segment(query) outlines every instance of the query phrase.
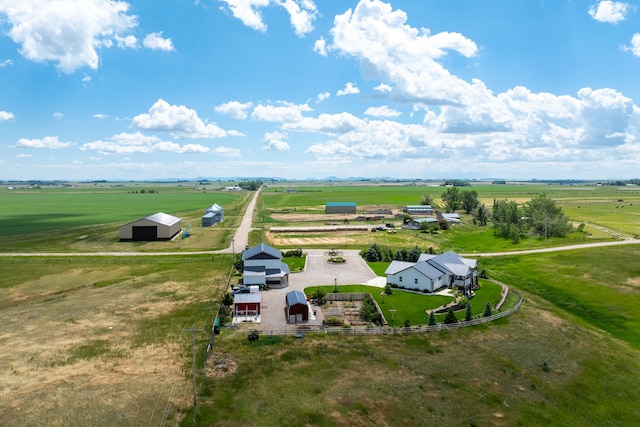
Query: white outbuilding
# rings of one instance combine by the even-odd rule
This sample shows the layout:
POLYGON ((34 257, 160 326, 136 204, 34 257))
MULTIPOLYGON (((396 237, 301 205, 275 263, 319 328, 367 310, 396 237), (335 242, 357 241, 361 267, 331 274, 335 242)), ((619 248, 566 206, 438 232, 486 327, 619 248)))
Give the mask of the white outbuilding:
POLYGON ((146 241, 169 240, 176 236, 181 230, 181 218, 176 217, 162 212, 160 212, 153 215, 131 222, 120 227, 119 232, 119 237, 120 241, 146 241))

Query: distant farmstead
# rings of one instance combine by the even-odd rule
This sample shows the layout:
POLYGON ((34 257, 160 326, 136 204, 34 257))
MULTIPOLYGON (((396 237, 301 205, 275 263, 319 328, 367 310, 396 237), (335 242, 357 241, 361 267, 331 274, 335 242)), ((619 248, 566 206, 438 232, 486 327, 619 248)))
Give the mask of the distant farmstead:
POLYGON ((120 241, 147 241, 170 240, 178 234, 181 230, 181 218, 176 217, 162 212, 160 212, 142 219, 131 222, 120 227, 119 232, 119 237, 120 241))
POLYGON ((325 213, 328 214, 344 213, 351 214, 356 214, 356 202, 326 202, 325 207, 325 213))

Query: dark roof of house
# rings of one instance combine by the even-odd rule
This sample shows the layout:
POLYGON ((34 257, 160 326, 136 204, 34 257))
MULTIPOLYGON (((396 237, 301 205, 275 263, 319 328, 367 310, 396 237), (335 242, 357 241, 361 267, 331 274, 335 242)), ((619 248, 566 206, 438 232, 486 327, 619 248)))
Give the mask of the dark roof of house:
POLYGON ((278 250, 268 245, 264 244, 260 244, 244 251, 242 255, 242 259, 245 260, 250 259, 260 254, 265 254, 275 259, 282 259, 282 253, 278 250))
POLYGON ((296 290, 295 291, 291 291, 286 294, 286 303, 288 307, 289 307, 296 304, 307 304, 306 296, 303 292, 296 290))

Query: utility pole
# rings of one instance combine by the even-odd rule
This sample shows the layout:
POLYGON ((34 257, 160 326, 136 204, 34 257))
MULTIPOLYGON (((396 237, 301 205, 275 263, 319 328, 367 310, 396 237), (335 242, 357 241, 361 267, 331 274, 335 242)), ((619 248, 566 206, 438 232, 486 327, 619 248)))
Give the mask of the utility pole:
POLYGON ((193 382, 193 396, 194 416, 193 420, 195 425, 196 410, 197 400, 197 379, 196 358, 196 354, 195 333, 205 331, 201 327, 200 329, 196 329, 193 323, 191 329, 183 329, 182 332, 190 332, 191 334, 192 345, 193 353, 192 370, 193 382))

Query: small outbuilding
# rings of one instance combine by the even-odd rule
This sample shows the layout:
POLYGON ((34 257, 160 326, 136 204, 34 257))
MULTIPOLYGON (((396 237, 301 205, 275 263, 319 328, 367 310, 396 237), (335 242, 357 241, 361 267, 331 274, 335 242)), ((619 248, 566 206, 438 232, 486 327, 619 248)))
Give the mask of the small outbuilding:
POLYGON ((291 291, 286 294, 286 303, 285 312, 288 323, 297 323, 304 322, 309 320, 309 307, 304 293, 297 290, 295 291, 291 291))
POLYGON ((181 218, 176 217, 162 212, 153 215, 131 222, 120 227, 119 232, 119 241, 147 241, 170 240, 178 234, 181 230, 181 218))
POLYGON ((238 293, 234 295, 234 310, 233 315, 236 321, 247 321, 245 320, 258 321, 260 314, 261 302, 261 295, 257 286, 250 286, 250 293, 238 293))
POLYGON ((325 214, 331 214, 340 213, 355 214, 356 212, 356 202, 326 202, 325 207, 325 214))

